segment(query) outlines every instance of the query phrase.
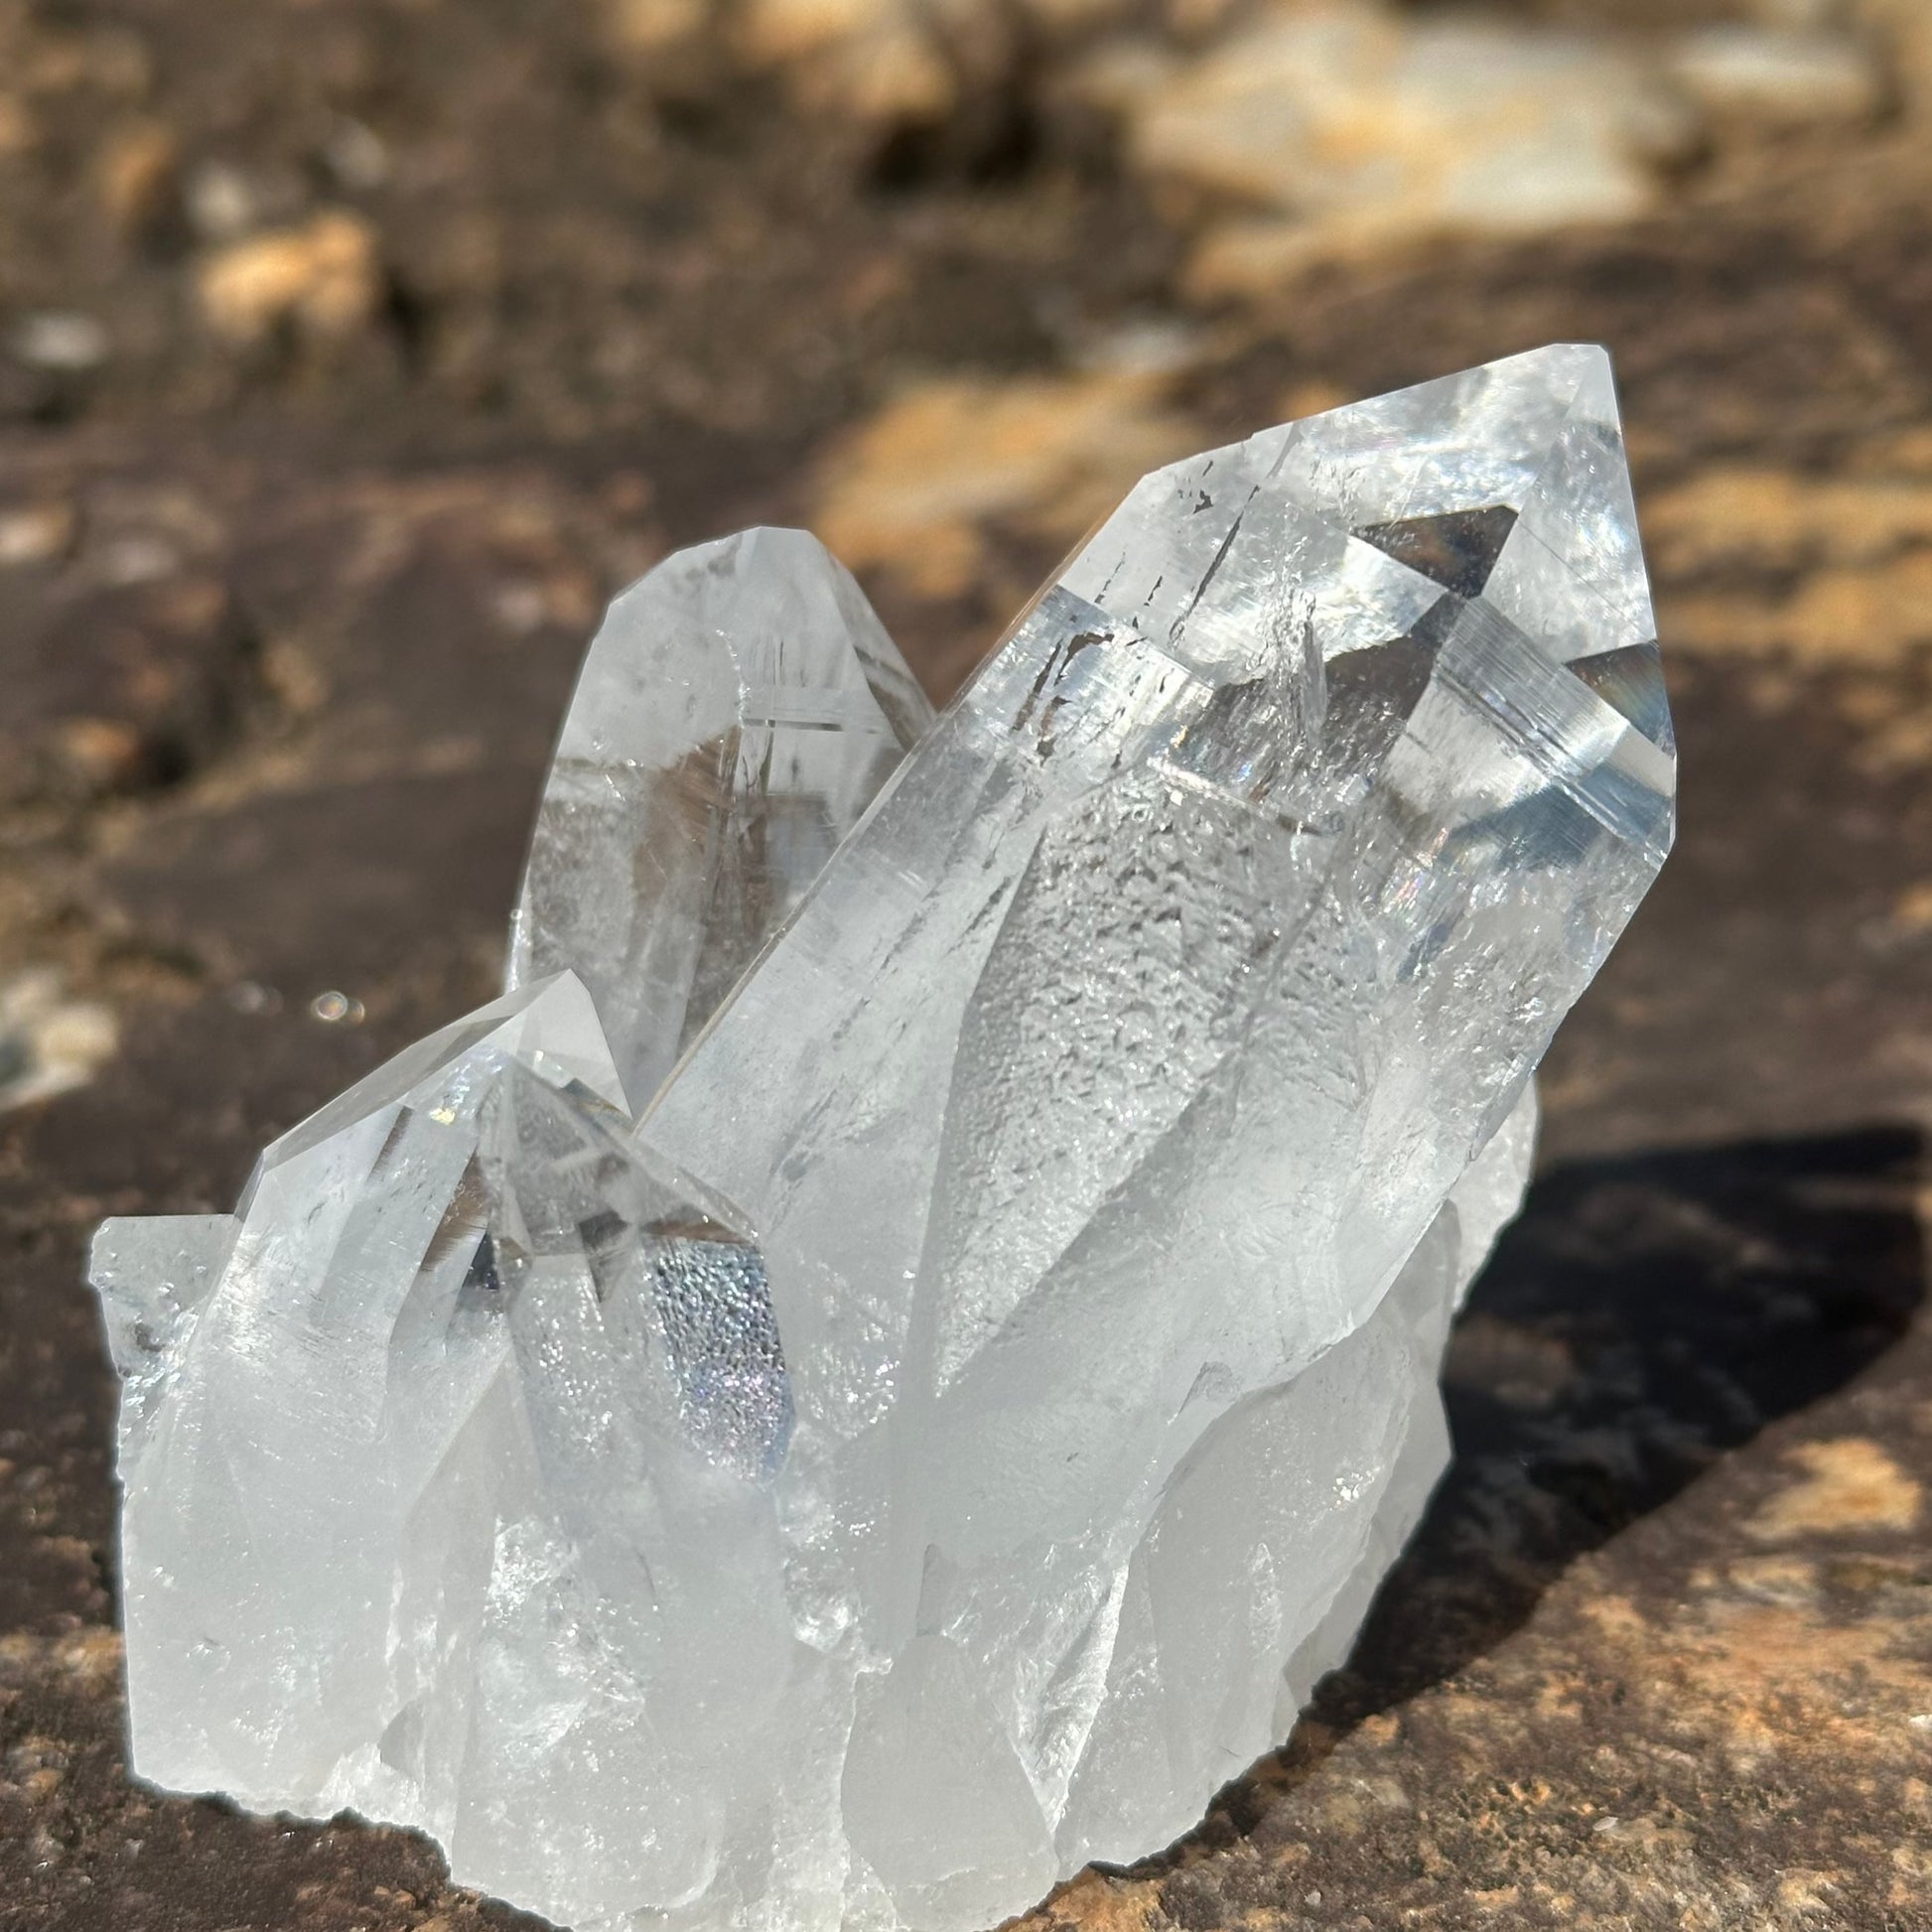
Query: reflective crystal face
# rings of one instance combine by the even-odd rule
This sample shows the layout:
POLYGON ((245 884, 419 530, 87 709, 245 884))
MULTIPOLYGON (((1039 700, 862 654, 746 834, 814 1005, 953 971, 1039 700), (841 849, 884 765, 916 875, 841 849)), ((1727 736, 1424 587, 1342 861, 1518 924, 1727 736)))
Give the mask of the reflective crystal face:
POLYGON ((1665 857, 1675 761, 1606 357, 1563 345, 1272 431, 1147 477, 889 779, 918 706, 856 590, 808 538, 762 531, 673 559, 614 609, 566 726, 518 917, 516 993, 396 1061, 270 1150, 237 1217, 105 1224, 93 1263, 123 1378, 124 1562, 136 1769, 155 1782, 319 1814, 345 1805, 432 1831, 461 1878, 576 1926, 961 1928, 997 1922, 1086 1861, 1138 1858, 1191 1824, 1211 1792, 1288 1729, 1317 1675, 1339 1659, 1447 1453, 1435 1374, 1452 1309, 1522 1193, 1534 1132, 1533 1066, 1665 857))
POLYGON ((568 967, 590 987, 627 1093, 641 1105, 763 942, 783 921, 903 754, 931 723, 931 709, 849 573, 813 538, 801 531, 761 527, 676 553, 617 600, 589 650, 547 780, 512 931, 510 986, 568 967))

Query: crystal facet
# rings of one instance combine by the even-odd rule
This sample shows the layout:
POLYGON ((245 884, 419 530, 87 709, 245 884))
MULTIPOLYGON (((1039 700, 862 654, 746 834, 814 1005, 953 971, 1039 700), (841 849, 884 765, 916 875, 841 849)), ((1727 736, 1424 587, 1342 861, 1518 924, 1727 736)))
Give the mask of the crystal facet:
POLYGON ((851 581, 807 537, 763 530, 676 557, 619 603, 593 649, 543 804, 505 1000, 412 1049, 269 1150, 236 1216, 106 1223, 93 1265, 123 1381, 124 1568, 135 1767, 154 1782, 318 1814, 345 1806, 435 1833, 457 1876, 579 1927, 965 1928, 1010 1914, 1086 1861, 1140 1857, 1193 1822, 1210 1792, 1289 1728, 1318 1674, 1338 1661, 1447 1457, 1436 1372, 1452 1311, 1524 1188, 1536 1123, 1532 1068, 1661 864, 1673 832, 1674 753, 1606 356, 1561 345, 1262 434, 1145 478, 895 772, 922 705, 851 581))
POLYGON ((590 648, 549 774, 513 925, 509 985, 570 968, 590 987, 627 1092, 647 1099, 725 992, 787 915, 904 753, 931 724, 930 707, 850 574, 809 534, 761 527, 676 553, 617 600, 590 648))

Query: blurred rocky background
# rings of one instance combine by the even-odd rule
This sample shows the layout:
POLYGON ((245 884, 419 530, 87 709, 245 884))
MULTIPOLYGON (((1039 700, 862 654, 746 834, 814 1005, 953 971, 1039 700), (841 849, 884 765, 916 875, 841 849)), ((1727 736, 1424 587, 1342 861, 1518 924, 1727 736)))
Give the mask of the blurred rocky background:
POLYGON ((1448 1380, 1457 1463, 1354 1657, 1278 1758, 1241 1768, 1197 1835, 1130 1871, 1088 1873, 1041 1908, 1041 1928, 1932 1928, 1932 1319, 1922 1310, 1921 1152, 1932 1074, 1932 5, 1894 0, 0 0, 0 1924, 10 1932, 458 1932, 530 1923, 451 1888, 423 1843, 363 1826, 269 1823, 140 1790, 122 1775, 109 1445, 112 1397, 79 1257, 99 1215, 227 1207, 258 1145, 416 1034, 488 995, 547 742, 602 599, 671 546, 757 520, 809 521, 858 569, 935 696, 952 691, 1040 574, 1138 472, 1185 449, 1560 337, 1607 341, 1617 355, 1685 756, 1680 853, 1550 1063, 1544 1176, 1457 1333, 1448 1380))

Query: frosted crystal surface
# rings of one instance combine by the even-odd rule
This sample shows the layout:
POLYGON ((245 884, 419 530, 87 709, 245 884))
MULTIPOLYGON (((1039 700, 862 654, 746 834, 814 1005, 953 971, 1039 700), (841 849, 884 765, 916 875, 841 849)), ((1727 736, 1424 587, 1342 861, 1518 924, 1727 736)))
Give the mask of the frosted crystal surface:
POLYGON ((863 602, 808 539, 787 539, 781 596, 751 569, 769 531, 673 558, 599 634, 545 799, 507 998, 408 1052, 269 1150, 236 1215, 105 1224, 92 1264, 124 1385, 121 1471, 134 1764, 152 1781, 319 1815, 344 1806, 430 1830, 460 1878, 577 1927, 961 1932, 1023 1908, 1079 1864, 1155 1851, 1292 1724, 1317 1676, 1339 1660, 1448 1454, 1436 1374, 1451 1314, 1524 1188, 1535 1131, 1534 1065, 1665 858, 1676 766, 1607 358, 1564 345, 1274 430, 1151 475, 1024 615, 968 690, 887 777, 921 716, 863 602), (746 678, 761 638, 810 634, 826 649, 746 678), (813 830, 752 891, 798 797, 813 830), (777 773, 797 720, 836 717, 777 773), (835 622, 765 621, 789 596, 835 622))
POLYGON ((616 600, 589 650, 548 776, 512 929, 509 986, 562 969, 576 970, 592 992, 627 1091, 640 1101, 651 1094, 712 1009, 789 912, 903 754, 931 723, 930 707, 852 577, 815 539, 803 531, 762 527, 677 552, 616 600))

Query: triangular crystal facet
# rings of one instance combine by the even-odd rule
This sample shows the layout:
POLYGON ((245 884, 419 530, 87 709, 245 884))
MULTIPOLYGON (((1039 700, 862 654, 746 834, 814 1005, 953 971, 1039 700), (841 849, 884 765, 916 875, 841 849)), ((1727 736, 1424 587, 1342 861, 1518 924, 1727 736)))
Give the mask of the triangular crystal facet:
POLYGON ((1518 515, 1506 504, 1362 525, 1355 533, 1376 548, 1462 597, 1481 593, 1518 515))

